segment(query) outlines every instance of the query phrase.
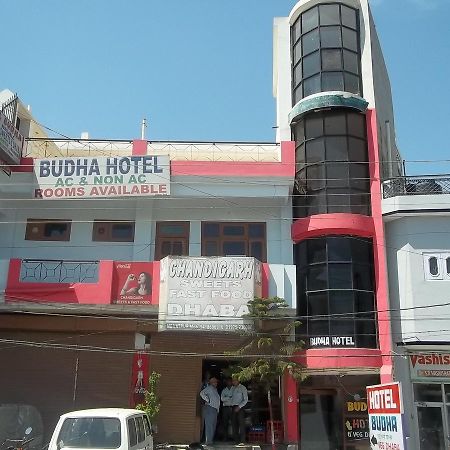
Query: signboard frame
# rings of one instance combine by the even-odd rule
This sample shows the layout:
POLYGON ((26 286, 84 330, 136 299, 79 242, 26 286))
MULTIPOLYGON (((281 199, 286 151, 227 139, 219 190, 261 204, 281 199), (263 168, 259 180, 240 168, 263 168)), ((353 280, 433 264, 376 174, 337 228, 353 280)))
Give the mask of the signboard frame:
POLYGON ((409 353, 408 356, 410 372, 412 381, 431 382, 449 382, 450 378, 450 353, 440 352, 433 352, 430 351, 426 352, 419 352, 409 353))
POLYGON ((372 450, 405 450, 405 436, 403 430, 403 406, 401 382, 393 382, 376 385, 366 387, 367 395, 367 402, 369 418, 370 444, 372 450))
POLYGON ((238 332, 248 330, 252 321, 244 318, 249 313, 248 301, 262 294, 262 263, 254 258, 242 256, 230 257, 174 257, 168 256, 160 261, 159 318, 159 330, 217 332, 238 332))
POLYGON ((62 200, 82 198, 112 198, 170 196, 170 155, 129 155, 127 156, 119 156, 48 158, 34 159, 34 172, 36 183, 33 189, 32 196, 37 199, 62 200))

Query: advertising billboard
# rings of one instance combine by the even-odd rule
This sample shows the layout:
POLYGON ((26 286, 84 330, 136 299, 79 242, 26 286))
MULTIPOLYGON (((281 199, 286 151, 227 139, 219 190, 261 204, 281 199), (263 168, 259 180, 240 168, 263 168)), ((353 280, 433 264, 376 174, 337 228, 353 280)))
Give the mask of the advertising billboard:
POLYGON ((256 296, 261 296, 262 282, 262 267, 259 261, 250 257, 165 257, 160 264, 160 291, 159 314, 159 330, 219 331, 230 332, 247 329, 249 325, 244 316, 249 312, 247 303, 256 296))
POLYGON ((426 381, 432 379, 435 381, 448 381, 450 377, 450 354, 436 353, 414 353, 409 355, 410 370, 411 374, 411 379, 415 381, 426 381))
POLYGON ((168 155, 147 155, 143 156, 103 157, 84 158, 80 157, 62 158, 34 159, 34 172, 36 180, 36 185, 33 190, 33 197, 41 199, 96 198, 165 196, 170 195, 170 161, 168 155))
POLYGON ((153 263, 149 262, 119 262, 115 261, 114 266, 112 302, 117 304, 138 305, 150 305, 152 302, 153 263))

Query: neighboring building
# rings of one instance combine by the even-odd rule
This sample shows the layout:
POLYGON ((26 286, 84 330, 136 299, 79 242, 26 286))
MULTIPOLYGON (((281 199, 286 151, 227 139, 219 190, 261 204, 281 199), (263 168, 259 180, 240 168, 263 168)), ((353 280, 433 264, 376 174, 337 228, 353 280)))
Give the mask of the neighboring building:
POLYGON ((448 449, 450 401, 450 195, 450 178, 442 176, 409 176, 388 180, 383 183, 384 199, 382 203, 386 234, 386 250, 388 262, 390 299, 392 311, 392 325, 395 357, 395 379, 402 382, 407 425, 410 438, 408 450, 448 449))
POLYGON ((274 93, 276 98, 278 140, 295 140, 296 168, 293 209, 292 239, 294 243, 294 263, 297 268, 297 312, 303 324, 298 334, 306 343, 305 355, 298 357, 305 365, 310 376, 299 388, 299 405, 292 405, 292 416, 299 414, 299 421, 292 420, 292 435, 298 434, 302 449, 369 449, 367 421, 364 398, 367 385, 393 380, 393 362, 383 225, 381 211, 380 179, 398 175, 401 171, 400 157, 395 145, 394 121, 389 79, 367 0, 347 0, 338 2, 302 0, 292 10, 289 17, 275 19, 274 59, 274 93))

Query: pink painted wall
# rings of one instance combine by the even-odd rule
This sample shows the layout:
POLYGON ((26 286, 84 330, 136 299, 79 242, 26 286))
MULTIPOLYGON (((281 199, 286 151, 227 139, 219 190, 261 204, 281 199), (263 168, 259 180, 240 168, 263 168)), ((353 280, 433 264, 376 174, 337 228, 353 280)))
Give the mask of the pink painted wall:
POLYGON ((384 383, 393 381, 393 367, 392 338, 390 322, 387 270, 387 262, 385 248, 385 237, 381 206, 381 188, 380 165, 377 130, 377 117, 375 109, 369 109, 366 114, 367 128, 367 137, 370 167, 372 214, 375 232, 373 240, 376 293, 378 316, 379 344, 382 355, 382 366, 380 374, 381 382, 384 383))

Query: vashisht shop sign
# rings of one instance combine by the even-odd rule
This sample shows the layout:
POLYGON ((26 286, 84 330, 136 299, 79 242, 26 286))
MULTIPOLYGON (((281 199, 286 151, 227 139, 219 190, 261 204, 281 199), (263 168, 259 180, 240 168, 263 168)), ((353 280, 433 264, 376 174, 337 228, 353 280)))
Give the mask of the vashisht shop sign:
POLYGON ((168 155, 147 155, 141 156, 83 158, 79 157, 67 158, 34 159, 34 171, 36 179, 36 185, 33 192, 33 198, 48 199, 91 198, 149 196, 163 196, 170 195, 170 160, 168 155))

